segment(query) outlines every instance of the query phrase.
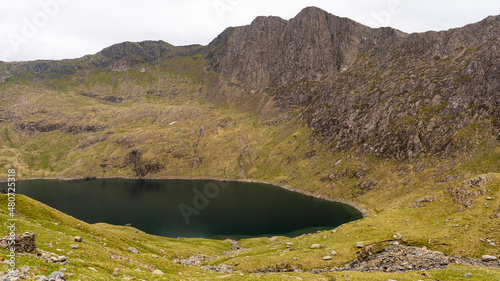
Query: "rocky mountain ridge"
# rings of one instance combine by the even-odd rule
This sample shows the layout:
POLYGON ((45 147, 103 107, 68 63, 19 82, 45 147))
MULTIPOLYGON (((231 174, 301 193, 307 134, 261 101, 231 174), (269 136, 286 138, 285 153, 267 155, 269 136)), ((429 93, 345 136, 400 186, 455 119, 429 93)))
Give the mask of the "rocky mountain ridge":
POLYGON ((314 7, 308 7, 303 10, 295 17, 287 21, 277 17, 257 17, 250 25, 227 29, 206 48, 210 50, 209 56, 211 63, 209 70, 219 73, 222 77, 242 82, 243 86, 253 89, 264 89, 285 86, 303 79, 317 81, 329 76, 334 75, 347 67, 356 59, 357 55, 374 49, 387 47, 408 35, 395 29, 389 28, 372 29, 346 18, 341 18, 314 7))
POLYGON ((272 96, 278 111, 298 109, 308 126, 312 128, 317 139, 339 150, 358 147, 365 153, 374 153, 379 156, 397 159, 415 158, 422 154, 440 154, 451 156, 457 152, 473 149, 473 143, 495 141, 500 131, 498 120, 500 116, 499 60, 498 37, 500 33, 500 17, 492 16, 478 23, 447 31, 406 34, 391 28, 372 29, 350 20, 334 16, 317 8, 309 7, 289 21, 273 17, 259 17, 248 26, 228 29, 208 46, 210 63, 209 70, 217 73, 230 85, 254 93, 272 96), (464 134, 475 139, 461 138, 464 134))

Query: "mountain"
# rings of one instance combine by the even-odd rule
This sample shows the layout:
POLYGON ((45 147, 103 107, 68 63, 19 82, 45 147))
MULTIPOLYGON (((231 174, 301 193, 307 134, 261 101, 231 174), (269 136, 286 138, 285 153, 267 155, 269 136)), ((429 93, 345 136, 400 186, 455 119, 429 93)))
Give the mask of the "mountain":
MULTIPOLYGON (((177 47, 162 41, 126 42, 111 46, 96 54, 72 60, 0 63, 0 168, 5 170, 15 168, 20 179, 37 178, 67 179, 105 177, 159 178, 203 178, 267 182, 316 197, 349 203, 364 212, 366 218, 344 225, 335 233, 321 233, 298 238, 292 242, 300 246, 293 252, 281 248, 265 239, 240 241, 253 253, 242 251, 204 263, 212 265, 235 263, 247 273, 302 269, 317 273, 327 267, 344 266, 356 253, 361 263, 373 252, 358 252, 354 242, 363 241, 379 254, 377 247, 395 239, 407 246, 424 247, 451 255, 477 259, 485 255, 497 255, 500 184, 500 52, 498 39, 500 35, 500 16, 491 16, 477 23, 445 31, 408 34, 391 28, 374 29, 314 7, 307 7, 290 20, 273 17, 257 17, 249 26, 229 27, 209 44, 177 47), (319 243, 331 236, 337 237, 325 244, 340 255, 322 260, 326 253, 310 252, 310 242, 319 243)), ((472 270, 496 280, 500 275, 496 268, 452 267, 429 273, 436 279, 459 279, 472 270)), ((373 275, 355 275, 370 281, 373 275)), ((416 277, 409 272, 404 278, 416 277)))
POLYGON ((279 110, 301 109, 303 117, 317 138, 327 143, 334 143, 336 148, 343 149, 361 145, 366 148, 365 153, 373 152, 377 156, 399 159, 414 158, 421 154, 441 154, 450 156, 459 151, 468 150, 475 140, 454 139, 457 133, 475 127, 480 128, 479 141, 498 136, 500 127, 497 121, 500 116, 499 52, 497 38, 500 31, 500 17, 490 17, 476 24, 453 30, 409 35, 391 28, 372 29, 348 19, 337 17, 317 8, 311 7, 305 9, 289 22, 275 17, 259 17, 248 26, 228 29, 208 46, 211 71, 247 90, 262 91, 272 96, 279 110))
POLYGON ((254 89, 272 87, 285 86, 303 79, 317 81, 336 74, 355 61, 358 55, 378 47, 386 48, 408 35, 390 28, 372 29, 346 18, 340 18, 314 7, 309 7, 300 12, 297 16, 289 21, 276 17, 258 17, 248 26, 229 28, 206 47, 210 50, 211 65, 210 70, 219 74, 225 78, 239 80, 249 87, 254 89))

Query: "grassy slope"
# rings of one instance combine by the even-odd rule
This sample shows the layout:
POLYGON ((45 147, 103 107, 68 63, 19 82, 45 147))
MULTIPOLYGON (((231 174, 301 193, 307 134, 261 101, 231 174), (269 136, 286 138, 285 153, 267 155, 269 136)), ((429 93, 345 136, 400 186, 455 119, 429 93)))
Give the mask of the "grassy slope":
MULTIPOLYGON (((486 197, 499 198, 499 174, 490 174, 493 179, 487 186, 487 194, 476 199, 470 211, 458 212, 459 205, 453 203, 446 190, 475 175, 500 172, 500 149, 493 144, 479 141, 469 155, 460 155, 453 159, 426 157, 403 163, 382 160, 350 151, 334 154, 325 147, 310 141, 311 132, 300 123, 293 113, 271 114, 261 117, 233 108, 218 107, 204 100, 204 88, 207 82, 197 70, 203 62, 195 57, 167 62, 144 72, 133 70, 112 73, 104 72, 95 73, 83 72, 71 77, 41 80, 24 78, 1 84, 2 117, 16 122, 0 122, 0 169, 16 168, 19 178, 107 176, 135 177, 134 164, 127 164, 126 155, 134 150, 141 151, 141 164, 162 163, 165 169, 146 175, 153 178, 174 177, 201 177, 257 180, 271 182, 307 193, 352 201, 368 210, 370 217, 341 226, 336 233, 326 232, 293 239, 293 243, 303 250, 283 253, 285 237, 275 245, 266 238, 243 240, 244 251, 231 255, 221 255, 230 248, 226 242, 191 239, 175 240, 136 233, 132 229, 101 224, 87 225, 24 197, 19 197, 19 212, 26 217, 19 222, 19 230, 37 232, 37 243, 41 249, 53 252, 59 247, 66 253, 72 236, 81 234, 85 239, 81 249, 89 252, 81 255, 83 262, 75 261, 67 267, 69 271, 103 280, 110 276, 117 265, 114 261, 110 262, 108 248, 119 255, 154 265, 167 274, 166 279, 177 279, 180 271, 196 279, 221 277, 217 274, 176 265, 167 259, 153 259, 152 254, 162 256, 160 249, 165 250, 167 258, 185 257, 198 252, 218 257, 207 264, 240 264, 235 268, 248 272, 275 264, 286 263, 308 269, 342 264, 353 258, 356 241, 370 243, 389 239, 396 233, 402 234, 409 245, 425 246, 448 253, 478 258, 483 254, 497 254, 497 250, 478 239, 487 237, 500 241, 498 219, 489 218, 500 209, 498 200, 486 201, 486 197), (16 123, 30 121, 46 124, 102 125, 105 130, 74 134, 58 130, 47 132, 32 132, 16 129, 16 123), (428 195, 439 195, 438 199, 422 208, 407 208, 412 202, 428 195), (375 180, 379 181, 373 190, 361 195, 356 184, 375 180), (327 176, 344 171, 364 172, 363 176, 340 176, 331 180, 327 176), (340 254, 327 263, 320 258, 333 249, 340 254), (141 250, 140 259, 125 250, 132 244, 141 250), (109 96, 125 98, 125 102, 115 103, 104 101, 109 96), (324 244, 323 250, 308 250, 311 243, 324 244), (106 238, 107 249, 99 240, 90 238, 87 234, 106 238), (442 181, 450 174, 455 177, 449 182, 442 181), (131 235, 143 242, 137 243, 130 239, 131 235), (52 241, 54 248, 43 246, 52 241), (105 140, 93 143, 97 137, 105 140), (96 274, 88 266, 98 269, 96 274)), ((497 270, 457 267, 429 272, 427 276, 440 279, 474 271, 473 278, 497 280, 500 274, 497 270)), ((359 280, 406 280, 425 279, 420 273, 388 274, 339 273, 330 275, 342 280, 348 278, 359 280)), ((148 274, 134 271, 136 266, 123 262, 123 273, 148 280, 148 274)), ((457 134, 457 138, 469 138, 481 134, 480 128, 465 128, 457 134)), ((19 264, 50 266, 35 258, 23 257, 19 264)), ((284 275, 266 276, 267 280, 290 279, 284 275)), ((302 279, 318 280, 316 275, 299 274, 302 279)), ((228 277, 235 279, 257 277, 245 275, 228 277)))

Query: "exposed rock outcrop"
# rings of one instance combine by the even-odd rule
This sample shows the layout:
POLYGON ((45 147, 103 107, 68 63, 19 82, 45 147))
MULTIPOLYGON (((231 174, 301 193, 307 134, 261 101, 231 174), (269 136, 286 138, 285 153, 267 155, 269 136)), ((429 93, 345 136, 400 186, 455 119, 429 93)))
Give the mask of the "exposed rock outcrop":
POLYGON ((26 232, 22 234, 15 235, 14 239, 9 235, 4 238, 0 239, 0 245, 1 247, 6 249, 7 248, 14 247, 16 252, 27 253, 34 252, 37 248, 36 249, 36 244, 35 233, 32 233, 26 232), (13 244, 9 244, 9 240, 10 240, 14 242, 13 244))
POLYGON ((433 202, 437 200, 439 196, 440 195, 430 195, 423 198, 417 200, 408 207, 413 208, 419 208, 425 206, 425 203, 433 202))
POLYGON ((374 48, 387 47, 398 40, 407 37, 405 33, 390 28, 372 29, 346 18, 340 18, 315 7, 307 7, 289 22, 278 17, 257 17, 250 25, 227 29, 207 47, 210 51, 208 56, 211 60, 210 70, 218 73, 225 78, 229 78, 241 82, 243 86, 252 89, 260 89, 270 87, 286 86, 302 79, 316 81, 336 73, 356 60, 357 55, 374 48))
POLYGON ((478 187, 480 188, 485 186, 488 181, 488 175, 479 175, 477 177, 463 181, 462 186, 456 186, 448 188, 448 193, 456 204, 460 204, 466 209, 471 209, 473 202, 476 198, 478 196, 486 194, 486 189, 472 190, 468 190, 473 187, 478 187))
POLYGON ((152 162, 144 162, 142 159, 142 153, 140 150, 134 149, 125 156, 124 164, 122 165, 127 166, 131 164, 133 165, 133 171, 137 174, 135 175, 139 177, 143 177, 146 175, 150 173, 155 173, 164 168, 164 165, 160 163, 152 162))

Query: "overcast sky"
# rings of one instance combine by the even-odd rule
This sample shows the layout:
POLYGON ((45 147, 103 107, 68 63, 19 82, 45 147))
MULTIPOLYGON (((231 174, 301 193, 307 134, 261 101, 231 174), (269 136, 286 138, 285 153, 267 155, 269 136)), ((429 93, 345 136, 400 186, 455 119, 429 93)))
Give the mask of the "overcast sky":
POLYGON ((200 44, 206 45, 228 26, 248 25, 258 15, 272 15, 290 19, 306 6, 316 6, 336 15, 350 18, 371 27, 390 26, 406 32, 421 32, 431 30, 445 30, 479 21, 490 15, 500 15, 500 0, 478 0, 472 1, 454 0, 301 0, 140 0, 9 0, 0 2, 0 61, 20 61, 40 59, 52 59, 75 58, 89 54, 93 54, 110 45, 126 41, 161 40, 177 45, 200 44))

